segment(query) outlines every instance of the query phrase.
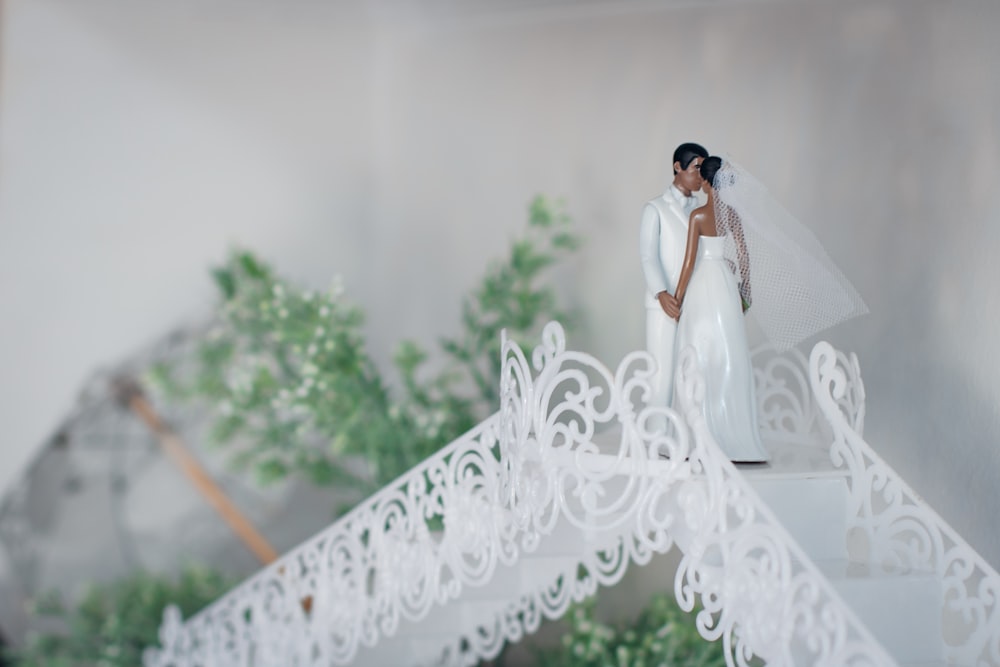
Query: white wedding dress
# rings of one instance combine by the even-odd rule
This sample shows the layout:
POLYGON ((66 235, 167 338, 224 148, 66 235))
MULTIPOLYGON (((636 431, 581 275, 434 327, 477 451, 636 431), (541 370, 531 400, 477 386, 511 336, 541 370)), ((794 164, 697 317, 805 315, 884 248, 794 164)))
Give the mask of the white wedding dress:
POLYGON ((768 456, 760 441, 753 375, 740 297, 735 276, 724 254, 724 237, 700 236, 696 262, 687 288, 677 329, 675 353, 679 354, 687 346, 694 346, 705 385, 704 411, 709 429, 718 444, 733 462, 764 462, 768 456))

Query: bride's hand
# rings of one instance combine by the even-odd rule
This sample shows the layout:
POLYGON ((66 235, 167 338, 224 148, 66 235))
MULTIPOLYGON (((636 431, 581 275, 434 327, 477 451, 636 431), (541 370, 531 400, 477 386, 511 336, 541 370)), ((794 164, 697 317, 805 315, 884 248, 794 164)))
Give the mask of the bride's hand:
POLYGON ((661 307, 668 316, 676 320, 679 320, 681 306, 681 302, 677 300, 674 296, 667 291, 663 291, 656 294, 661 307))

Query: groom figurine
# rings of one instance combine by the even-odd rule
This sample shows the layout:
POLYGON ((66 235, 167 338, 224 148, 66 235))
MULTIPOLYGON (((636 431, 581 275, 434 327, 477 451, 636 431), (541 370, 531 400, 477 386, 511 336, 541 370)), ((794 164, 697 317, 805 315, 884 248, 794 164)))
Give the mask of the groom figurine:
POLYGON ((640 257, 647 288, 645 300, 647 322, 646 329, 647 349, 657 363, 657 372, 652 381, 653 394, 649 404, 656 407, 671 406, 675 356, 674 341, 681 304, 674 298, 686 248, 690 212, 700 204, 695 195, 703 185, 699 165, 710 155, 700 144, 684 143, 677 147, 673 156, 673 181, 664 194, 648 202, 643 210, 640 232, 640 257))

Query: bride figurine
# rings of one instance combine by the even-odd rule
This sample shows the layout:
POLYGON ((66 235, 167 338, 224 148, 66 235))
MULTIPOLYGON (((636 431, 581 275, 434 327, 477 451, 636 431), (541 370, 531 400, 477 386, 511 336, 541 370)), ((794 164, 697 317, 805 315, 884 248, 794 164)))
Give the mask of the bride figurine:
POLYGON ((860 296, 826 254, 815 237, 776 202, 758 181, 732 162, 715 156, 705 159, 700 167, 707 203, 691 212, 684 260, 674 297, 681 303, 675 350, 693 347, 705 382, 704 411, 710 432, 727 456, 737 463, 766 462, 769 456, 760 441, 753 374, 743 315, 751 307, 767 338, 778 351, 787 350, 807 337, 840 322, 868 311, 860 296))

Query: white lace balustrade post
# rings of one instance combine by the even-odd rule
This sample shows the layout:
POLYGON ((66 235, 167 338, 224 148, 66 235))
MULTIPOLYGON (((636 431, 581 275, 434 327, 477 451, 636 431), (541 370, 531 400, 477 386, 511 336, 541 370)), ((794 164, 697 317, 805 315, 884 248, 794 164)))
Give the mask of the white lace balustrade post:
POLYGON ((988 564, 902 480, 862 437, 859 418, 852 419, 850 407, 863 393, 857 357, 838 353, 827 342, 815 345, 810 358, 810 378, 817 401, 834 434, 830 452, 834 465, 847 469, 850 499, 848 525, 855 537, 850 543, 857 553, 852 556, 891 568, 933 573, 943 582, 944 590, 942 615, 946 642, 946 658, 953 664, 1000 665, 1000 574, 988 564))

